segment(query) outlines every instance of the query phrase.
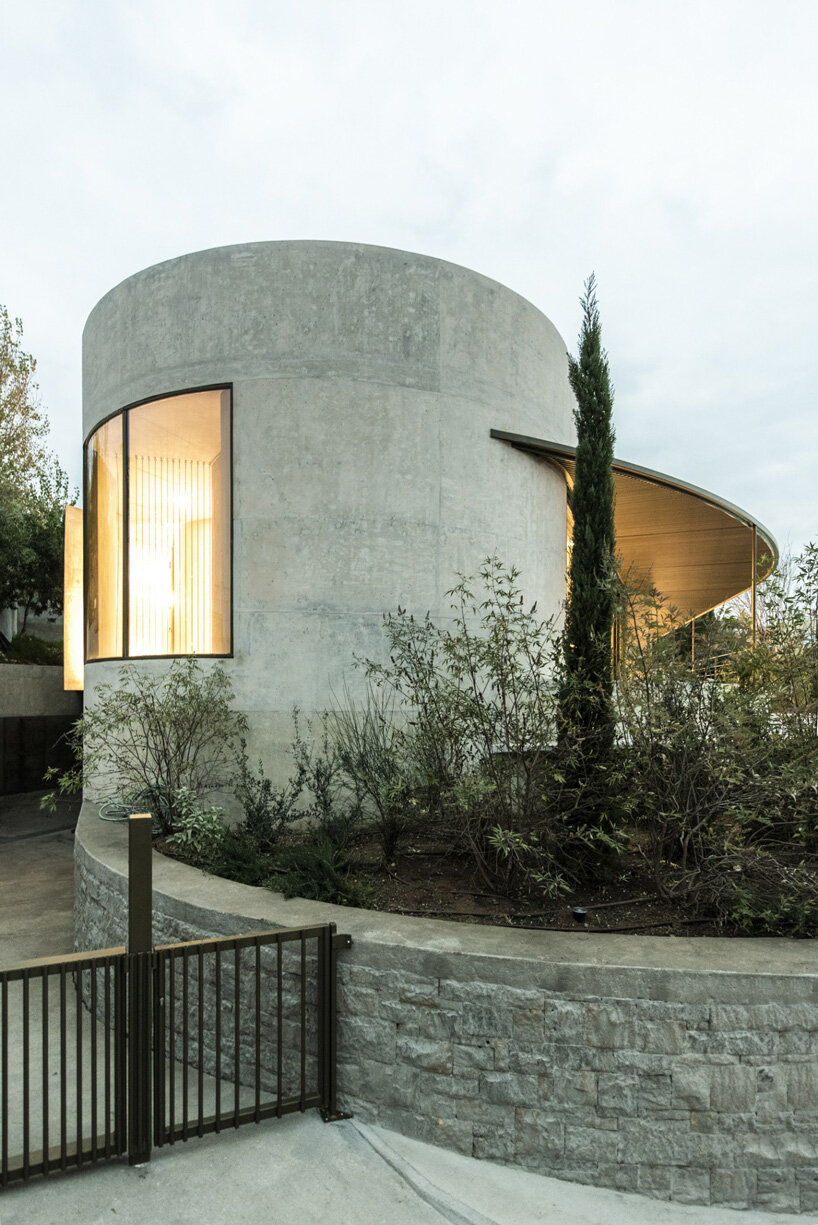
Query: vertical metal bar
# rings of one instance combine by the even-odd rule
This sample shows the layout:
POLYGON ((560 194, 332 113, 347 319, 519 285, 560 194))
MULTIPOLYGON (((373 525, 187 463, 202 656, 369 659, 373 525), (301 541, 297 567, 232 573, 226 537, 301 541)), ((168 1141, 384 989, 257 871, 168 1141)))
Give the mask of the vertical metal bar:
POLYGON ((128 919, 128 953, 134 954, 149 951, 152 946, 152 816, 144 813, 132 815, 128 820, 129 842, 128 919))
POLYGON ((129 953, 128 996, 128 1039, 129 1123, 128 1144, 129 1164, 134 1165, 149 1161, 151 1140, 151 1063, 153 956, 150 952, 129 953))
POLYGON ((30 1172, 29 1168, 30 1160, 29 1156, 30 1150, 30 1034, 29 1030, 30 1020, 29 972, 26 968, 23 972, 21 987, 22 998, 23 1050, 22 1049, 23 1074, 23 1178, 28 1179, 30 1172))
POLYGON ((695 668, 695 630, 696 618, 694 617, 691 621, 691 667, 693 671, 695 668))
POLYGON ((8 979, 2 974, 2 989, 0 993, 0 1005, 2 1009, 2 1029, 0 1035, 0 1058, 2 1062, 2 1073, 0 1087, 0 1096, 2 1100, 2 1106, 0 1110, 0 1124, 2 1128, 2 1166, 0 1170, 2 1177, 2 1185, 6 1186, 8 1179, 8 1133, 9 1111, 8 1057, 9 1039, 8 1008, 8 979))
POLYGON ((283 1039, 282 1028, 283 1024, 282 989, 282 943, 279 936, 276 943, 277 955, 276 1015, 277 1019, 276 1032, 276 1046, 277 1050, 276 1065, 276 1113, 279 1118, 282 1114, 282 1069, 283 1039))
POLYGON ((351 941, 349 937, 336 937, 335 924, 329 924, 323 933, 321 961, 321 1018, 322 1044, 324 1051, 324 1063, 321 1081, 321 1095, 324 1103, 321 1112, 325 1122, 347 1116, 338 1113, 337 1097, 337 947, 349 947, 351 941))
POLYGON ((82 963, 77 963, 74 979, 75 1000, 76 1036, 76 1117, 77 1139, 76 1166, 82 1165, 83 1133, 83 1062, 82 1039, 82 963))
POLYGON ((104 993, 104 1103, 105 1125, 105 1157, 110 1159, 111 1153, 111 985, 111 959, 106 957, 104 965, 103 989, 104 993))
POLYGON ((221 1027, 221 946, 217 944, 215 950, 216 1014, 215 1020, 216 1024, 216 1072, 215 1095, 215 1129, 217 1133, 221 1131, 221 1071, 222 1061, 221 1040, 222 1036, 221 1027))
POLYGON ((261 949, 259 939, 256 937, 255 946, 255 1119, 256 1123, 260 1122, 260 1051, 261 1043, 260 1028, 261 1006, 261 949))
POLYGON ((43 1097, 42 1130, 43 1173, 48 1175, 49 1169, 49 1009, 49 977, 48 972, 45 967, 42 974, 42 1085, 43 1097))
POLYGON ((203 965, 203 953, 200 945, 198 952, 198 1082, 198 1135, 203 1136, 203 1077, 204 1055, 204 1023, 203 1010, 204 988, 203 965))
POLYGON ((338 1117, 337 1094, 337 957, 335 937, 336 933, 336 925, 332 922, 327 933, 327 962, 329 971, 328 982, 328 1015, 326 1025, 328 1036, 328 1118, 338 1117))
POLYGON ((96 1161, 98 1157, 97 1144, 98 1118, 98 1107, 97 1103, 98 1085, 97 1028, 97 983, 98 965, 94 960, 91 964, 91 987, 90 1000, 91 1012, 90 1029, 91 1065, 91 1160, 96 1161))
POLYGON ((64 962, 60 967, 59 975, 60 1025, 60 1168, 64 1170, 67 1165, 67 1087, 66 1083, 67 1067, 67 1011, 66 988, 66 966, 64 962))
POLYGON ((162 1097, 162 1085, 164 1070, 162 1064, 162 1052, 164 1041, 161 1004, 164 975, 163 958, 159 955, 155 958, 152 971, 153 985, 152 1031, 154 1052, 153 1063, 153 1094, 152 1099, 153 1131, 152 1143, 157 1147, 161 1147, 164 1122, 164 1115, 162 1097))
POLYGON ((168 1045, 165 1053, 169 1059, 168 1122, 170 1143, 175 1143, 175 1096, 176 1090, 175 1067, 175 1000, 176 966, 175 950, 171 949, 168 956, 168 990, 166 1011, 168 1016, 167 1032, 168 1036, 168 1045))
POLYGON ((757 528, 754 523, 752 531, 752 578, 751 601, 752 637, 752 645, 756 646, 757 626, 757 528))
POLYGON ((240 970, 240 949, 237 941, 234 945, 234 1126, 238 1128, 240 1120, 240 970))
POLYGON ((302 931, 300 938, 300 1111, 305 1112, 306 1086, 306 939, 302 931))
POLYGON ((188 1031, 189 985, 189 950, 186 945, 183 950, 182 963, 182 1009, 183 1015, 182 1054, 182 1113, 183 1139, 188 1140, 188 1094, 189 1084, 188 1061, 188 1046, 189 1042, 188 1031))
POLYGON ((329 1050, 327 1041, 329 1021, 329 996, 328 992, 329 950, 326 930, 322 930, 318 940, 317 954, 318 1024, 318 1083, 322 1114, 329 1109, 329 1050))
POLYGON ((114 1097, 115 1119, 115 1144, 117 1154, 125 1152, 127 1148, 127 1132, 128 1118, 127 1099, 128 1009, 127 982, 129 975, 129 957, 125 954, 119 954, 115 963, 115 974, 114 1097))

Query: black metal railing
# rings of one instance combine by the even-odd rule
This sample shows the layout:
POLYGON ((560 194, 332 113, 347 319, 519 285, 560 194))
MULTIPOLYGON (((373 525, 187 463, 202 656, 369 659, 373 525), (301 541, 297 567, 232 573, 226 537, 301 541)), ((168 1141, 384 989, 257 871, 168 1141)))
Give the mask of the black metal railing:
POLYGON ((336 954, 352 942, 331 924, 152 946, 152 859, 150 814, 136 814, 129 819, 128 946, 29 962, 0 971, 0 1184, 128 1154, 131 1165, 149 1160, 151 1148, 316 1106, 326 1121, 341 1118, 336 1099, 336 954))
POLYGON ((127 1147, 127 1125, 123 1105, 127 1055, 124 1028, 124 949, 118 948, 29 962, 0 971, 0 1184, 119 1156, 127 1147))
POLYGON ((27 963, 0 971, 0 1185, 128 1154, 131 1163, 149 1160, 151 1148, 297 1111, 318 1108, 326 1120, 338 1118, 335 1073, 335 956, 350 940, 326 925, 167 945, 137 954, 118 948, 27 963))

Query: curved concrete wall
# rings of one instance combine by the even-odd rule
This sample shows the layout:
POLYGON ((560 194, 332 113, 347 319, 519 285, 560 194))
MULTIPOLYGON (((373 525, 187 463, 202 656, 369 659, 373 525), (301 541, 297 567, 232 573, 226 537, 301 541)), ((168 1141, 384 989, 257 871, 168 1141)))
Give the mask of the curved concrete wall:
MULTIPOLYGON (((250 717, 254 744, 282 774, 290 767, 283 754, 292 737, 290 710, 296 703, 307 713, 324 709, 345 682, 361 684, 350 668, 354 655, 383 656, 381 615, 399 603, 420 614, 447 615, 446 593, 458 572, 474 573, 485 556, 494 552, 522 571, 525 594, 544 610, 557 610, 564 595, 566 521, 564 478, 547 465, 489 438, 491 427, 570 442, 575 438, 564 341, 540 311, 504 287, 462 267, 395 250, 342 243, 282 242, 220 248, 184 256, 142 271, 113 289, 91 312, 84 334, 84 434, 114 410, 144 398, 215 383, 233 382, 234 658, 227 662, 240 706, 250 717)), ((86 699, 116 672, 116 664, 93 662, 86 668, 86 699)))
MULTIPOLYGON (((684 1203, 816 1212, 818 1203, 818 976, 814 941, 644 938, 522 931, 414 919, 299 900, 214 878, 156 854, 154 858, 154 937, 157 943, 335 921, 354 941, 340 956, 338 1073, 341 1101, 359 1118, 475 1156, 503 1161, 569 1180, 619 1188, 684 1203)), ((94 807, 84 804, 76 842, 77 947, 109 947, 123 941, 126 928, 127 829, 97 820, 94 807)))

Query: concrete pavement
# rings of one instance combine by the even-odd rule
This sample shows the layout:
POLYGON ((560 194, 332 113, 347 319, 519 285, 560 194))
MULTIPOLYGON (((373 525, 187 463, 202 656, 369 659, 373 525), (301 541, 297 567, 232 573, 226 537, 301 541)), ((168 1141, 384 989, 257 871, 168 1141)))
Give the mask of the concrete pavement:
MULTIPOLYGON (((272 1220, 278 1225, 442 1225, 545 1225, 773 1225, 796 1220, 818 1225, 818 1217, 681 1206, 608 1190, 575 1185, 452 1153, 355 1120, 325 1125, 314 1111, 195 1140, 156 1152, 148 1165, 132 1168, 123 1162, 37 1180, 0 1191, 0 1225, 94 1225, 111 1222, 132 1225, 248 1225, 272 1220)), ((69 950, 72 946, 71 883, 73 878, 70 825, 76 811, 67 806, 54 818, 43 817, 32 797, 0 797, 0 965, 69 950)))

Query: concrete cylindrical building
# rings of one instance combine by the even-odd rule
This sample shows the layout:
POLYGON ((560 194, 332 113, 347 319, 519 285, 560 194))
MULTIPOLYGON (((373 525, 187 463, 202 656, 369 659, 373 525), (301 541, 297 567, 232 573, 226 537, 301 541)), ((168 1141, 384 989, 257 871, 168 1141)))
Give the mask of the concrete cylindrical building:
MULTIPOLYGON (((162 669, 174 653, 220 654, 251 727, 251 745, 279 781, 287 773, 294 704, 307 715, 325 709, 346 684, 358 685, 353 656, 383 656, 382 613, 399 605, 440 618, 450 614, 446 594, 461 573, 474 573, 489 553, 519 567, 524 594, 556 612, 565 593, 566 491, 564 476, 547 463, 490 438, 492 428, 570 443, 575 435, 564 342, 548 319, 520 296, 474 272, 433 258, 356 244, 305 241, 259 243, 206 250, 150 267, 117 285, 91 312, 84 334, 84 432, 87 440, 101 437, 101 422, 118 431, 110 453, 124 456, 121 560, 108 559, 102 535, 94 548, 97 587, 110 579, 112 618, 124 617, 125 630, 112 630, 106 647, 86 654, 86 702, 100 682, 111 681, 122 657, 139 657, 141 668, 162 669), (217 467, 230 527, 224 542, 225 615, 220 638, 192 635, 136 650, 136 601, 159 563, 152 554, 137 573, 137 517, 132 510, 137 474, 148 520, 160 462, 144 458, 142 476, 132 467, 137 426, 146 452, 153 436, 138 413, 150 401, 166 438, 177 436, 173 473, 208 470, 207 500, 194 484, 168 498, 181 533, 167 567, 167 583, 184 583, 194 545, 215 574, 212 540, 201 535, 217 467), (229 443, 232 411, 232 478, 225 454, 183 455, 189 419, 175 409, 204 389, 221 395, 222 438, 229 443), (197 516, 195 532, 180 516, 197 516), (185 511, 192 498, 206 508, 185 511)), ((204 596, 199 618, 216 615, 204 596)))

